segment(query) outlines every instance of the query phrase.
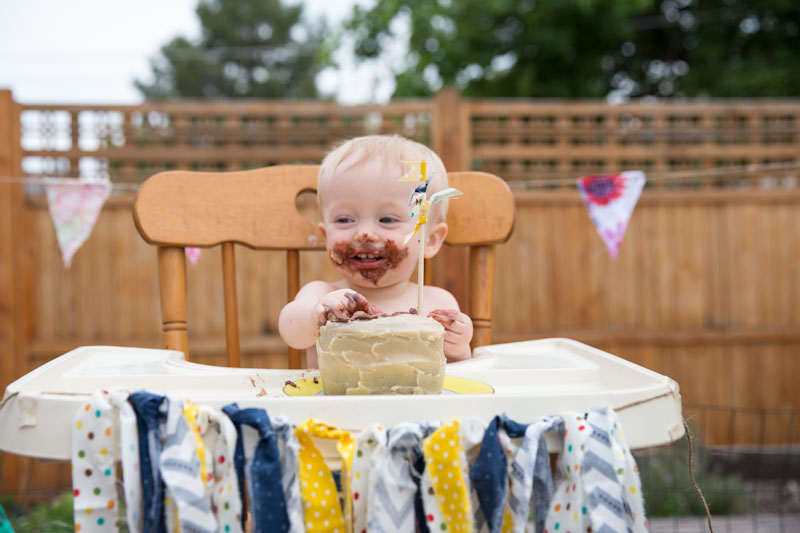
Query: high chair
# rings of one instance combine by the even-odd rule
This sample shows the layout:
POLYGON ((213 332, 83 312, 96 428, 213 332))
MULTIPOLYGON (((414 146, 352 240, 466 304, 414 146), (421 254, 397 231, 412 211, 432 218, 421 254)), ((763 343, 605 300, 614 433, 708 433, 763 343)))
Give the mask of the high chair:
POLYGON ((684 435, 679 385, 665 376, 570 339, 541 339, 502 344, 490 344, 494 245, 508 238, 514 222, 514 203, 509 189, 500 178, 480 172, 450 173, 450 184, 465 193, 450 203, 448 244, 470 247, 468 312, 475 324, 474 358, 446 365, 442 394, 364 396, 358 395, 325 396, 318 373, 300 370, 300 351, 290 352, 290 369, 235 368, 240 364, 236 297, 234 243, 265 250, 287 250, 288 299, 299 289, 299 250, 324 250, 322 236, 295 206, 299 193, 315 189, 318 166, 283 166, 224 173, 173 171, 154 175, 141 186, 134 207, 135 222, 145 241, 158 246, 161 299, 165 350, 114 346, 81 346, 48 362, 7 386, 0 408, 0 451, 52 460, 70 460, 74 413, 84 410, 93 392, 118 387, 128 391, 142 390, 180 398, 196 398, 206 406, 219 408, 234 403, 286 416, 296 426, 313 417, 355 434, 376 422, 387 428, 408 421, 446 421, 468 417, 488 424, 498 413, 526 423, 553 413, 584 412, 601 405, 611 405, 619 414, 631 449, 671 443, 684 435), (228 368, 188 362, 185 246, 208 247, 222 245, 228 368))
MULTIPOLYGON (((187 327, 185 247, 209 247, 221 244, 227 355, 229 366, 240 367, 240 360, 234 243, 258 250, 287 250, 287 301, 292 299, 300 288, 299 250, 325 250, 321 232, 298 211, 296 201, 301 192, 316 191, 318 165, 279 165, 252 170, 227 172, 169 171, 156 174, 142 184, 135 199, 133 212, 136 227, 145 241, 158 247, 158 259, 164 348, 182 351, 188 360, 189 356, 187 327)), ((449 227, 446 244, 469 247, 469 305, 466 311, 474 325, 473 348, 490 344, 495 253, 494 246, 507 240, 514 228, 515 207, 511 191, 502 179, 484 172, 448 172, 449 185, 463 191, 463 196, 450 201, 447 220, 449 227)), ((301 351, 289 348, 289 368, 301 368, 301 351)), ((426 283, 431 283, 431 267, 426 263, 426 283)))

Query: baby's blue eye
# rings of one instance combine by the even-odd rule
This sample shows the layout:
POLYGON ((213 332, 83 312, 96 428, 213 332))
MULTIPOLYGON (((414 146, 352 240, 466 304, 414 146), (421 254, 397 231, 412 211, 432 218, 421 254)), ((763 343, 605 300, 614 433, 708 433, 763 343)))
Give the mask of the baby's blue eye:
POLYGON ((388 224, 393 223, 398 221, 399 220, 394 217, 386 216, 379 218, 379 222, 383 224, 388 224))
POLYGON ((336 218, 334 221, 336 223, 343 224, 351 222, 353 220, 349 217, 341 216, 336 218))

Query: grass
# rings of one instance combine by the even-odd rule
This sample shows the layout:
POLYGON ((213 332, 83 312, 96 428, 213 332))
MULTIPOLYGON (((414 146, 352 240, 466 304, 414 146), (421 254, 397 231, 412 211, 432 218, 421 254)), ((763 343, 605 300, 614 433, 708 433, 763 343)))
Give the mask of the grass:
MULTIPOLYGON (((636 454, 636 458, 640 473, 645 501, 646 514, 650 517, 665 516, 672 517, 704 515, 705 511, 701 500, 691 482, 688 466, 688 446, 685 439, 669 448, 636 454)), ((722 474, 710 472, 708 466, 708 452, 697 439, 693 443, 693 475, 705 498, 712 515, 734 515, 748 512, 757 504, 757 498, 753 491, 749 489, 742 478, 734 474, 722 474)))
POLYGON ((74 531, 73 512, 73 501, 71 492, 64 492, 50 501, 37 504, 27 509, 21 506, 16 499, 9 497, 3 497, 0 502, 6 512, 8 520, 14 529, 15 533, 49 533, 70 532, 74 531))

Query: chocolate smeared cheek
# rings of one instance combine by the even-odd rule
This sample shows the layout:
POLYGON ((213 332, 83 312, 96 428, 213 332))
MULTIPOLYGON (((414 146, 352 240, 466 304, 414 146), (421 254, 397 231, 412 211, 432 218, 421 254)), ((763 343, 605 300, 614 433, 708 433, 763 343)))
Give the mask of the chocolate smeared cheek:
POLYGON ((373 282, 376 286, 383 275, 389 270, 396 267, 408 254, 408 247, 399 248, 393 240, 387 240, 381 253, 383 262, 379 267, 367 269, 361 268, 350 260, 356 254, 356 247, 351 243, 347 241, 341 241, 334 243, 328 253, 329 257, 334 264, 355 273, 360 273, 362 277, 373 282))
POLYGON ((339 249, 334 248, 329 251, 329 257, 334 264, 338 265, 342 265, 344 261, 344 257, 339 249))
POLYGON ((347 241, 340 241, 333 244, 333 246, 329 249, 328 254, 331 261, 338 266, 348 267, 347 263, 350 257, 352 257, 355 252, 355 247, 347 241))

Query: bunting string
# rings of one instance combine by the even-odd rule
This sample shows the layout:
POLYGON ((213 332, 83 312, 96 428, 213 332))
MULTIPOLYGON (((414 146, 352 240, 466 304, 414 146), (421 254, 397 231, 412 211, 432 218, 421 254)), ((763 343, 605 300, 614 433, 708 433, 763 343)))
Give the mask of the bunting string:
MULTIPOLYGON (((729 177, 748 176, 762 173, 773 172, 800 171, 800 161, 719 167, 708 169, 671 171, 655 171, 647 172, 647 182, 670 182, 691 181, 698 178, 721 176, 729 177)), ((525 190, 539 188, 551 188, 555 186, 575 186, 575 178, 550 178, 507 182, 511 188, 525 190)), ((45 176, 0 176, 0 183, 16 183, 45 184, 45 176)), ((141 184, 129 182, 112 182, 112 191, 137 191, 141 184)), ((587 169, 585 173, 592 174, 601 174, 613 172, 597 172, 587 169)))
MULTIPOLYGON (((69 268, 73 256, 88 238, 104 203, 113 192, 136 192, 141 184, 132 182, 111 182, 107 177, 91 178, 31 176, 0 176, 0 183, 17 183, 27 185, 41 185, 47 197, 48 206, 55 228, 65 267, 69 268)), ((512 189, 521 190, 561 187, 566 189, 577 186, 592 220, 612 259, 617 257, 630 217, 645 183, 645 174, 640 171, 626 171, 617 173, 599 173, 577 179, 570 178, 543 179, 507 182, 512 189)), ((797 176, 792 173, 800 170, 800 161, 714 168, 708 169, 648 173, 646 181, 659 183, 690 181, 723 176, 727 179, 761 175, 766 178, 769 173, 784 173, 784 178, 795 183, 785 183, 784 187, 798 187, 797 176)), ((438 199, 461 194, 453 188, 440 191, 429 200, 425 199, 427 186, 425 162, 403 162, 413 168, 399 181, 418 181, 420 176, 425 183, 415 189, 408 204, 417 203, 418 219, 414 232, 407 236, 407 241, 421 226, 423 232, 428 207, 438 199)), ((202 251, 196 248, 187 248, 185 252, 190 263, 194 265, 201 259, 202 251)), ((422 310, 422 290, 420 285, 418 308, 422 310)), ((420 259, 419 275, 422 280, 422 263, 420 259)), ((425 237, 419 241, 422 248, 425 237)))
MULTIPOLYGON (((74 186, 80 186, 86 184, 78 178, 61 176, 26 176, 0 176, 0 183, 15 183, 37 185, 47 185, 51 182, 48 182, 49 179, 64 179, 59 185, 71 185, 70 180, 74 180, 74 186)), ((129 182, 111 182, 111 187, 113 191, 129 191, 136 192, 141 184, 129 182)), ((104 178, 93 178, 96 179, 106 179, 104 178)))
MULTIPOLYGON (((653 172, 647 172, 647 182, 675 182, 690 181, 701 178, 720 176, 730 177, 749 176, 770 172, 782 172, 796 170, 800 171, 800 161, 791 162, 719 167, 709 169, 653 172)), ((551 178, 547 179, 540 179, 508 182, 509 187, 513 189, 527 190, 539 188, 551 188, 558 186, 571 187, 575 185, 575 178, 551 178)), ((587 169, 586 174, 612 174, 616 171, 597 172, 587 169)))

